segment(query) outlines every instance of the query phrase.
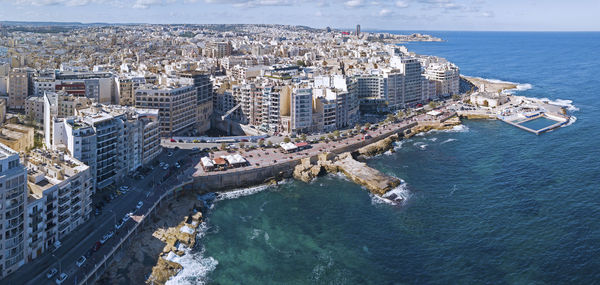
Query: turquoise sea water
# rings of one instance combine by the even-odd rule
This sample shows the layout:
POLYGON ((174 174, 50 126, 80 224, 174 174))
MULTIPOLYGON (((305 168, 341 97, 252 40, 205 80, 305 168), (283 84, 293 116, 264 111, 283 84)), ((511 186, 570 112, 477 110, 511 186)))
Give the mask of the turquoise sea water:
POLYGON ((418 53, 443 56, 460 65, 462 74, 522 83, 520 95, 552 99, 572 100, 571 113, 578 118, 573 124, 539 136, 531 134, 499 121, 464 121, 465 127, 449 132, 438 132, 412 138, 399 145, 396 153, 371 159, 369 165, 406 181, 405 188, 397 189, 409 198, 403 206, 396 206, 380 203, 360 187, 339 176, 325 176, 309 184, 291 181, 278 187, 256 188, 245 191, 255 194, 217 202, 207 219, 205 232, 198 247, 179 260, 185 268, 170 284, 195 284, 199 282, 218 284, 526 284, 592 284, 600 282, 600 174, 599 89, 600 58, 594 55, 600 50, 600 33, 478 33, 445 32, 432 34, 445 38, 448 42, 410 44, 407 48, 418 53))

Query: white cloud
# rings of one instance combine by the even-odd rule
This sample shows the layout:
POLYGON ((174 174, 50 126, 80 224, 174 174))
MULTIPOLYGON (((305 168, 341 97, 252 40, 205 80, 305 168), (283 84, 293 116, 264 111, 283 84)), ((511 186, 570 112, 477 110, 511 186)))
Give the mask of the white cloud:
POLYGON ((344 1, 344 5, 347 7, 352 8, 360 7, 364 5, 363 1, 361 0, 349 0, 345 2, 344 1))
POLYGON ((405 1, 396 1, 395 4, 396 7, 401 8, 405 8, 409 7, 409 4, 405 1))
POLYGON ((378 15, 382 17, 386 17, 392 15, 393 12, 389 9, 385 9, 385 8, 379 11, 378 15))

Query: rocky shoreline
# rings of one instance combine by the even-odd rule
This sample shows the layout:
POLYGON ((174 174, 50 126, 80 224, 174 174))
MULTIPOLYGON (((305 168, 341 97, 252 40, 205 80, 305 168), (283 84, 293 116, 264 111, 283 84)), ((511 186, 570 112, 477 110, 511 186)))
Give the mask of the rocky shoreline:
POLYGON ((403 139, 411 137, 419 133, 426 132, 433 130, 446 130, 460 124, 460 120, 457 116, 442 122, 422 122, 403 135, 395 134, 352 152, 347 152, 337 155, 330 153, 324 153, 320 154, 316 157, 306 158, 302 159, 300 164, 295 167, 293 174, 293 178, 309 183, 317 177, 329 173, 342 173, 356 183, 365 187, 372 193, 381 197, 391 190, 401 184, 401 180, 397 178, 384 174, 370 167, 364 162, 366 158, 382 154, 388 151, 393 151, 394 143, 403 139))
MULTIPOLYGON (((148 284, 164 284, 172 277, 178 274, 184 268, 179 264, 170 260, 175 255, 180 256, 184 254, 183 248, 193 248, 195 244, 199 226, 202 222, 202 214, 197 205, 202 202, 198 200, 196 191, 192 191, 181 194, 173 200, 166 202, 159 210, 148 225, 134 238, 135 242, 125 250, 117 260, 110 265, 98 283, 103 284, 130 284, 134 281, 143 280, 148 284), (147 273, 151 266, 151 274, 147 273)), ((293 171, 293 178, 303 181, 309 182, 319 176, 329 173, 342 173, 356 183, 365 187, 372 193, 382 198, 388 192, 401 184, 401 180, 384 174, 370 167, 365 163, 366 159, 393 150, 395 142, 411 137, 419 133, 434 130, 446 130, 460 124, 459 117, 454 117, 442 122, 422 122, 401 134, 394 134, 354 151, 342 153, 338 155, 328 152, 322 153, 315 157, 303 158, 293 171)))
POLYGON ((196 193, 189 192, 179 196, 171 201, 165 202, 155 216, 149 217, 151 221, 134 237, 133 241, 107 269, 103 275, 97 282, 101 284, 140 284, 142 279, 146 284, 165 284, 171 277, 176 275, 183 268, 180 264, 170 261, 168 257, 172 254, 183 255, 182 247, 191 248, 195 245, 198 228, 202 221, 202 214, 197 206, 201 202, 197 200, 196 193), (148 268, 152 268, 151 275, 149 273, 148 268))

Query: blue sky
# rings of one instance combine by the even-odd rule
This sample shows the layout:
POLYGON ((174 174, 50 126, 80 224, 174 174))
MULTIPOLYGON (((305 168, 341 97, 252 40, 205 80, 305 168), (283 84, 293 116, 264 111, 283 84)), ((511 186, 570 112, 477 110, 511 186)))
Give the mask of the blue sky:
POLYGON ((128 23, 195 23, 199 24, 214 23, 224 24, 233 23, 281 24, 304 25, 320 28, 328 26, 336 28, 350 28, 360 23, 364 29, 423 30, 550 31, 600 31, 600 0, 441 0, 396 0, 390 1, 374 0, 178 0, 0 0, 0 20, 25 21, 62 21, 128 23))

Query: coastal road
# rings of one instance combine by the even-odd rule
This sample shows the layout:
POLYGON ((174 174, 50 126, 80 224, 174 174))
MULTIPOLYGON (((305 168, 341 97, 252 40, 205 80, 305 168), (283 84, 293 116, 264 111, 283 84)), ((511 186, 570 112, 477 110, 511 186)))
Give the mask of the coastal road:
MULTIPOLYGON (((70 234, 62 241, 62 246, 55 251, 49 250, 41 256, 28 263, 12 274, 2 280, 1 284, 54 284, 54 277, 48 280, 45 275, 50 268, 61 268, 62 272, 68 273, 69 277, 64 284, 73 284, 77 282, 72 278, 78 270, 84 269, 96 259, 101 259, 100 251, 90 254, 82 268, 78 268, 75 263, 77 259, 89 252, 93 245, 107 233, 115 230, 115 222, 119 221, 128 213, 132 212, 139 201, 147 200, 154 188, 149 186, 155 179, 158 184, 158 177, 162 177, 167 172, 160 167, 156 167, 141 180, 127 179, 116 188, 126 184, 132 188, 127 194, 122 195, 105 205, 100 216, 93 216, 76 230, 70 234)), ((168 150, 162 152, 157 160, 172 164, 189 156, 189 151, 183 150, 173 151, 173 155, 168 157, 168 150)), ((126 226, 131 226, 131 218, 103 247, 107 247, 111 240, 116 240, 124 230, 126 226)), ((95 195, 103 195, 102 191, 95 195)))

